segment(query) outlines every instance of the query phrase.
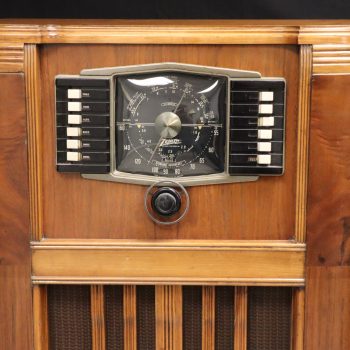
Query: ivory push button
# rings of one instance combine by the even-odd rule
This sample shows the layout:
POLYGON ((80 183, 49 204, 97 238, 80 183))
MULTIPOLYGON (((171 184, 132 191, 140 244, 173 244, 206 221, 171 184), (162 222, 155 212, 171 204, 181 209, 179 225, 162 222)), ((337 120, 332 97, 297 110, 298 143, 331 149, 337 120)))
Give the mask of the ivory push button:
POLYGON ((67 141, 66 139, 66 145, 67 149, 78 149, 82 148, 82 144, 81 140, 68 139, 67 141))
POLYGON ((82 158, 82 156, 80 152, 67 152, 67 161, 77 162, 81 160, 82 158))
POLYGON ((69 114, 68 117, 68 124, 81 124, 82 122, 82 116, 77 114, 69 114))
POLYGON ((258 152, 271 152, 271 142, 258 142, 257 147, 258 152))
POLYGON ((68 102, 68 111, 75 112, 80 112, 82 109, 82 103, 80 102, 68 102))
POLYGON ((67 95, 68 99, 81 99, 82 97, 82 93, 81 89, 68 89, 67 91, 67 95))
POLYGON ((77 137, 81 136, 82 132, 82 129, 77 127, 68 127, 66 131, 67 132, 67 136, 70 137, 77 137))
POLYGON ((259 114, 272 114, 273 112, 273 104, 260 104, 259 107, 259 114))
POLYGON ((257 164, 262 165, 270 165, 271 163, 271 155, 258 155, 257 158, 257 164))
POLYGON ((272 139, 272 130, 258 130, 258 139, 272 139))
POLYGON ((259 100, 261 101, 268 102, 272 102, 274 99, 274 92, 270 91, 261 91, 259 94, 259 100))
POLYGON ((264 127, 270 127, 274 126, 274 117, 260 117, 258 121, 258 125, 264 127))

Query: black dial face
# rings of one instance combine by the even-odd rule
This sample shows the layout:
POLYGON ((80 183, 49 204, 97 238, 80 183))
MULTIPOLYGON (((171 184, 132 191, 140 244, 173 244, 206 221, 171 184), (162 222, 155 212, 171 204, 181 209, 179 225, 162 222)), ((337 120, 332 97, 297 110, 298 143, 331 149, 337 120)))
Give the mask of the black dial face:
POLYGON ((116 106, 116 136, 117 170, 128 173, 172 177, 203 175, 224 172, 225 123, 226 117, 226 78, 213 76, 171 72, 163 73, 158 72, 117 77, 116 106))

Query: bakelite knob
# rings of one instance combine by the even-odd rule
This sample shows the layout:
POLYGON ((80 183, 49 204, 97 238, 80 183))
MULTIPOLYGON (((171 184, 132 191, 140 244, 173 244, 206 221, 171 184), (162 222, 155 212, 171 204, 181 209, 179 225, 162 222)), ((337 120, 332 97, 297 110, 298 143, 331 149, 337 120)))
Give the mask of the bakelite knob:
POLYGON ((169 216, 173 215, 179 211, 181 206, 181 195, 174 189, 170 187, 161 187, 152 195, 151 204, 154 211, 158 214, 162 216, 169 216))

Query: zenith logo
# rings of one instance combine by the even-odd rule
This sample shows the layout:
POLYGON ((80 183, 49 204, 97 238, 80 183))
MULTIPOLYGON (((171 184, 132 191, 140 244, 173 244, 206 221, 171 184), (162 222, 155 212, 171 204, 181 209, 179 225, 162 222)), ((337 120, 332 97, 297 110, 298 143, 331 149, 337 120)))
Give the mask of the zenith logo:
POLYGON ((162 146, 167 145, 175 145, 180 144, 182 143, 180 139, 164 139, 163 142, 162 146))

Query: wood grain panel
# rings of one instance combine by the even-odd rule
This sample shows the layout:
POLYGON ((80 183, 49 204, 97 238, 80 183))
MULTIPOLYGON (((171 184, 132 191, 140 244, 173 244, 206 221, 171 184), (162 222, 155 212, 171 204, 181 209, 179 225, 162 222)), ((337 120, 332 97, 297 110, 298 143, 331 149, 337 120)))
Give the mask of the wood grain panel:
POLYGON ((104 305, 104 297, 103 286, 99 285, 91 285, 91 311, 92 333, 92 350, 105 350, 106 346, 106 333, 105 328, 104 305))
POLYGON ((305 245, 293 243, 264 242, 242 245, 238 242, 228 242, 224 245, 220 242, 194 247, 184 241, 175 243, 167 242, 155 244, 151 242, 139 244, 118 245, 118 241, 108 241, 103 245, 92 245, 88 241, 83 245, 70 242, 65 245, 53 245, 42 242, 33 244, 32 269, 34 283, 104 283, 108 282, 126 284, 134 283, 159 284, 214 284, 218 283, 231 284, 258 285, 304 285, 304 263, 305 245))
POLYGON ((156 286, 156 350, 182 350, 182 286, 173 286, 165 285, 165 286, 156 286))
POLYGON ((42 149, 46 151, 43 163, 43 180, 44 236, 54 238, 77 238, 202 239, 295 239, 295 208, 297 137, 297 93, 299 72, 298 61, 298 47, 288 46, 191 45, 88 45, 52 45, 43 47, 41 60, 43 115, 41 133, 43 137, 42 149), (265 177, 254 183, 205 186, 190 188, 191 207, 184 221, 172 227, 157 227, 148 218, 143 208, 143 198, 146 188, 142 186, 121 184, 82 179, 79 175, 57 173, 55 169, 54 110, 54 78, 56 74, 78 74, 81 69, 85 68, 159 62, 170 61, 243 69, 258 70, 265 76, 285 76, 288 85, 287 108, 287 121, 286 174, 281 177, 265 177))
POLYGON ((348 350, 350 347, 350 273, 350 267, 318 267, 314 266, 307 269, 307 279, 308 283, 306 301, 307 308, 306 319, 306 335, 305 350, 328 350, 332 349, 337 350, 348 350))
POLYGON ((308 195, 308 236, 307 240, 309 248, 307 261, 309 266, 350 266, 350 139, 349 135, 350 123, 349 111, 350 107, 350 96, 349 92, 350 76, 327 75, 329 76, 317 76, 313 77, 310 146, 310 177, 308 195))
POLYGON ((0 74, 0 150, 0 180, 1 186, 0 209, 0 330, 1 346, 5 349, 17 350, 30 349, 33 341, 32 330, 32 301, 30 281, 29 221, 27 156, 24 81, 23 74, 0 74))

